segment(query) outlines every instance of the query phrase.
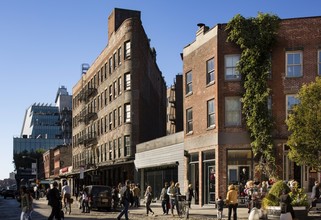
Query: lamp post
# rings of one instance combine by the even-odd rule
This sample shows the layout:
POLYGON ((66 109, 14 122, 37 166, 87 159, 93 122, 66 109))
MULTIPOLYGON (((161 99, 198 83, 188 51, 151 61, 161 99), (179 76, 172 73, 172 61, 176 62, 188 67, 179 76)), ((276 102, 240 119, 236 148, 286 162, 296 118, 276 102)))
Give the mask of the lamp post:
POLYGON ((28 158, 34 160, 36 163, 36 183, 38 180, 38 158, 34 158, 29 156, 24 156, 26 155, 22 156, 22 158, 28 158))

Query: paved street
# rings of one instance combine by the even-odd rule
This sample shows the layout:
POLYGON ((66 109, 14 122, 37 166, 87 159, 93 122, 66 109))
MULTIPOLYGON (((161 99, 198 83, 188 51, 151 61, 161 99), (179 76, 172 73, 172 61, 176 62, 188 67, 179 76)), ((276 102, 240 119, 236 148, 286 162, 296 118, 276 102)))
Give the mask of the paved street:
MULTIPOLYGON (((118 212, 95 211, 91 211, 91 213, 81 213, 81 210, 77 207, 77 203, 72 204, 72 211, 71 215, 66 215, 65 219, 71 220, 82 219, 94 219, 115 220, 117 216, 118 212)), ((145 216, 145 207, 143 206, 139 208, 131 208, 129 212, 129 219, 132 220, 146 219, 147 220, 155 219, 162 220, 179 219, 178 216, 173 217, 169 215, 162 216, 162 210, 159 203, 152 203, 151 207, 155 213, 155 216, 145 216)), ((0 196, 0 211, 1 215, 0 219, 11 220, 16 220, 20 218, 20 209, 19 204, 16 200, 12 199, 4 199, 0 196)), ((190 219, 193 220, 200 219, 204 220, 209 219, 216 219, 216 210, 213 206, 209 206, 199 207, 194 205, 190 211, 190 219)), ((39 200, 34 200, 34 213, 32 214, 33 220, 46 220, 49 215, 51 210, 47 203, 46 199, 43 198, 39 200)), ((238 207, 238 220, 248 219, 247 209, 243 207, 238 207)), ((320 216, 311 217, 311 216, 307 219, 312 220, 321 219, 320 216)), ((226 219, 227 209, 224 209, 224 219, 226 219)))

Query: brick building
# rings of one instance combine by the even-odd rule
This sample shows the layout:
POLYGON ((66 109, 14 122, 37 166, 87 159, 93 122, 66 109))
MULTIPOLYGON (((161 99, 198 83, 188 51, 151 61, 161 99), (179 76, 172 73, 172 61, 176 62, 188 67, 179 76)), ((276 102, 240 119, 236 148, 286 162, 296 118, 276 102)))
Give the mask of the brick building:
POLYGON ((137 144, 166 135, 166 85, 161 72, 156 63, 156 50, 150 47, 148 38, 142 25, 139 11, 120 9, 115 8, 108 18, 108 44, 90 67, 83 65, 83 74, 73 89, 73 185, 78 186, 84 184, 101 184, 113 186, 128 179, 133 180, 138 180, 133 162, 137 144))
MULTIPOLYGON (((197 195, 196 200, 200 205, 213 203, 218 195, 225 196, 228 184, 233 183, 239 185, 243 180, 267 178, 266 177, 256 176, 254 170, 255 164, 250 144, 250 139, 242 113, 241 97, 244 91, 241 81, 241 76, 235 68, 242 51, 235 44, 227 42, 226 24, 218 24, 214 27, 210 28, 203 24, 199 24, 199 28, 196 33, 196 39, 184 48, 182 52, 183 68, 184 122, 184 145, 189 155, 187 180, 194 185, 197 195)), ((303 83, 314 81, 315 77, 321 74, 321 17, 306 17, 281 20, 277 36, 277 41, 271 52, 271 59, 272 63, 271 76, 268 82, 272 91, 268 105, 271 110, 275 125, 273 132, 273 138, 276 149, 275 153, 280 167, 279 174, 284 180, 296 179, 306 190, 315 179, 320 178, 307 167, 300 167, 289 160, 287 156, 288 149, 285 144, 289 134, 285 121, 288 114, 293 104, 297 103, 295 96, 303 83)))

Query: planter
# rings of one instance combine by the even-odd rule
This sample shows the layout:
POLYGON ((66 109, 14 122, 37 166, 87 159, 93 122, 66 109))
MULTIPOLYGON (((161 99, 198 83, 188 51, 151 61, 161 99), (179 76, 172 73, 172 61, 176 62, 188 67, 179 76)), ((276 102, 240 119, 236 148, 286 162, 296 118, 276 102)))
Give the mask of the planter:
MULTIPOLYGON (((281 211, 281 210, 280 206, 268 206, 267 209, 267 217, 269 220, 272 219, 280 219, 281 211)), ((295 218, 299 220, 306 220, 308 212, 306 207, 304 206, 294 206, 293 209, 295 214, 295 218)))
POLYGON ((308 215, 308 211, 306 207, 304 206, 295 206, 293 207, 294 211, 296 220, 297 219, 302 220, 306 220, 308 215))

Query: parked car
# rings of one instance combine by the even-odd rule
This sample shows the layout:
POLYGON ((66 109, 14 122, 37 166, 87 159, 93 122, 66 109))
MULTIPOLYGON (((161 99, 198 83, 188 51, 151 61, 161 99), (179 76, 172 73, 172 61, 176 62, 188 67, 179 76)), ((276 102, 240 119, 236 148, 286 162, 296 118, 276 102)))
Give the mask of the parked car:
POLYGON ((3 193, 4 200, 5 199, 9 197, 14 198, 15 198, 16 192, 16 190, 10 189, 6 189, 3 193))
POLYGON ((92 209, 99 209, 97 210, 105 209, 110 210, 112 205, 112 188, 108 186, 102 185, 90 185, 85 187, 87 190, 89 198, 90 203, 89 204, 92 209))

